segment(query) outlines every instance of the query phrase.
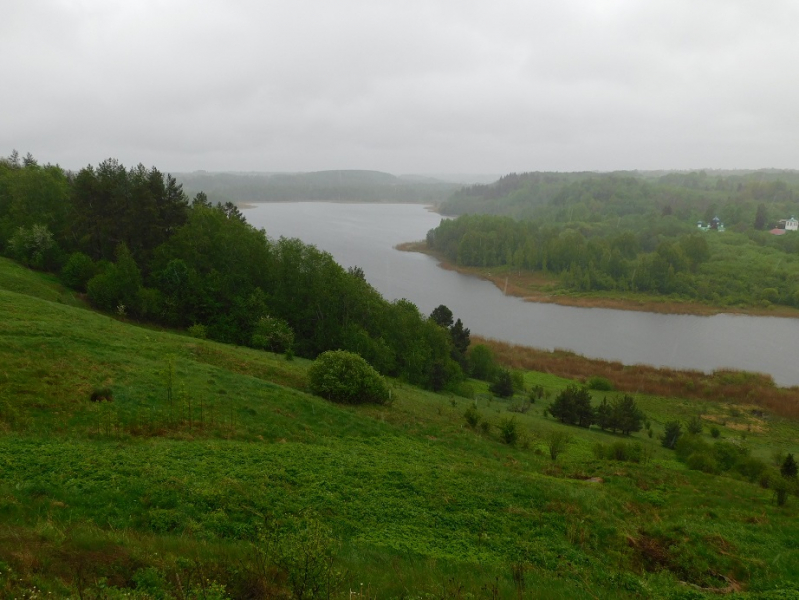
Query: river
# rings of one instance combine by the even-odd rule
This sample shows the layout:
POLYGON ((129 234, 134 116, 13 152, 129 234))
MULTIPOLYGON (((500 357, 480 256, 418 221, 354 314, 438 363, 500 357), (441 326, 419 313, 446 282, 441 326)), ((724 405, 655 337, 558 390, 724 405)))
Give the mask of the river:
POLYGON ((664 314, 596 308, 581 308, 529 302, 505 295, 490 282, 440 268, 434 258, 422 254, 398 251, 393 247, 400 243, 424 239, 427 232, 439 224, 441 216, 419 205, 397 204, 344 204, 309 202, 261 204, 243 211, 249 223, 266 230, 268 237, 296 237, 328 252, 343 266, 359 266, 364 270, 367 280, 388 300, 405 298, 415 303, 424 314, 429 314, 437 305, 444 304, 477 335, 543 349, 567 349, 589 357, 620 361, 625 364, 642 364, 707 371, 729 368, 768 373, 781 386, 799 385, 799 319, 734 315, 697 316, 664 314))

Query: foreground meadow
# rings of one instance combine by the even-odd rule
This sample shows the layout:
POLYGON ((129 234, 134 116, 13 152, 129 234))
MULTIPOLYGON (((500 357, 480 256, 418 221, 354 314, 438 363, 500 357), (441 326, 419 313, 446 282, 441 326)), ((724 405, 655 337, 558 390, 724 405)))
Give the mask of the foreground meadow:
MULTIPOLYGON (((391 405, 355 408, 332 404, 305 392, 308 362, 150 329, 89 311, 53 281, 0 260, 0 589, 3 597, 142 598, 696 598, 724 593, 754 598, 791 598, 799 591, 799 498, 777 505, 773 491, 739 475, 715 475, 689 469, 657 441, 667 422, 701 415, 707 429, 717 427, 719 439, 742 444, 774 470, 774 456, 799 452, 798 424, 791 418, 746 402, 636 394, 651 427, 629 438, 562 425, 545 414, 556 393, 574 382, 550 373, 525 371, 526 387, 540 386, 542 397, 518 413, 523 397, 497 400, 481 382, 471 382, 474 398, 434 394, 393 381, 391 405), (596 446, 620 442, 638 449, 638 462, 597 458, 596 446), (560 431, 570 440, 554 461, 550 454, 551 439, 560 431), (480 423, 470 427, 463 415, 472 407, 480 423), (505 433, 512 418, 517 436, 511 445, 505 433)), ((618 393, 593 391, 595 403, 618 393)))

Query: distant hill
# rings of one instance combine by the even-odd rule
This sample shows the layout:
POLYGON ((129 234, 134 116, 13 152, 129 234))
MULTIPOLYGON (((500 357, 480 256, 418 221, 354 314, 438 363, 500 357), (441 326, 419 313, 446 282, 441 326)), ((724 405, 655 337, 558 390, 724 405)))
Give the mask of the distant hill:
POLYGON ((205 192, 212 202, 272 202, 305 201, 374 202, 437 203, 445 201, 461 184, 423 176, 396 176, 385 172, 365 170, 332 170, 303 173, 221 173, 203 172, 183 173, 174 175, 190 197, 201 191, 205 192))
POLYGON ((644 213, 654 210, 677 214, 684 220, 710 219, 716 214, 728 225, 753 220, 756 206, 764 202, 776 215, 793 214, 799 191, 799 170, 762 169, 756 170, 636 171, 596 172, 531 172, 507 174, 490 183, 478 183, 464 186, 452 194, 440 207, 442 214, 452 215, 469 214, 490 214, 511 216, 515 218, 557 221, 574 218, 575 212, 567 209, 577 205, 590 206, 594 221, 597 213, 607 218, 608 207, 613 218, 618 217, 618 204, 624 204, 623 214, 644 213))

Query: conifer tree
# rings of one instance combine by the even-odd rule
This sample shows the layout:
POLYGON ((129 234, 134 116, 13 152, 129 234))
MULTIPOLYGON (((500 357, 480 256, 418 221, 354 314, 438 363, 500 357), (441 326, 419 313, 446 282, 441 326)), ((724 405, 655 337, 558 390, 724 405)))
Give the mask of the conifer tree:
POLYGON ((799 469, 795 460, 793 454, 788 454, 783 462, 780 470, 783 477, 788 478, 796 478, 799 469))

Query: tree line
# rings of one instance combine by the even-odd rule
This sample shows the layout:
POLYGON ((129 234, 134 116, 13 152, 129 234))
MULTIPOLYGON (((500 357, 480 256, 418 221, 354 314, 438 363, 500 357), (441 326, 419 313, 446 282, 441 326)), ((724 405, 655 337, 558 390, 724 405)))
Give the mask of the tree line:
POLYGON ((633 290, 666 293, 688 291, 695 285, 693 275, 711 255, 706 237, 698 233, 675 235, 656 226, 637 233, 630 231, 615 231, 606 236, 598 232, 565 226, 551 225, 529 220, 520 221, 507 217, 480 215, 465 215, 451 220, 443 220, 437 228, 429 232, 426 239, 428 247, 443 254, 448 260, 458 265, 487 267, 506 266, 518 269, 544 271, 562 275, 565 286, 578 291, 601 290, 633 290))
POLYGON ((174 328, 188 328, 195 336, 313 358, 324 351, 342 349, 358 353, 381 373, 432 389, 451 388, 463 379, 463 337, 422 314, 409 300, 387 301, 367 283, 361 269, 344 269, 327 253, 296 239, 270 239, 265 230, 252 227, 233 203, 214 204, 200 191, 190 200, 174 177, 141 165, 128 169, 113 158, 73 173, 52 165, 41 166, 30 154, 22 160, 16 153, 0 161, 0 252, 31 267, 58 273, 66 285, 85 293, 92 306, 135 319, 174 328))
POLYGON ((799 210, 799 171, 717 171, 672 172, 556 173, 536 172, 506 175, 492 184, 467 186, 453 193, 441 207, 442 213, 447 215, 478 214, 502 215, 553 223, 575 222, 596 223, 612 218, 618 220, 627 228, 635 224, 640 225, 642 218, 672 215, 680 222, 693 225, 699 220, 706 222, 717 216, 730 228, 740 233, 752 229, 768 229, 799 210))

